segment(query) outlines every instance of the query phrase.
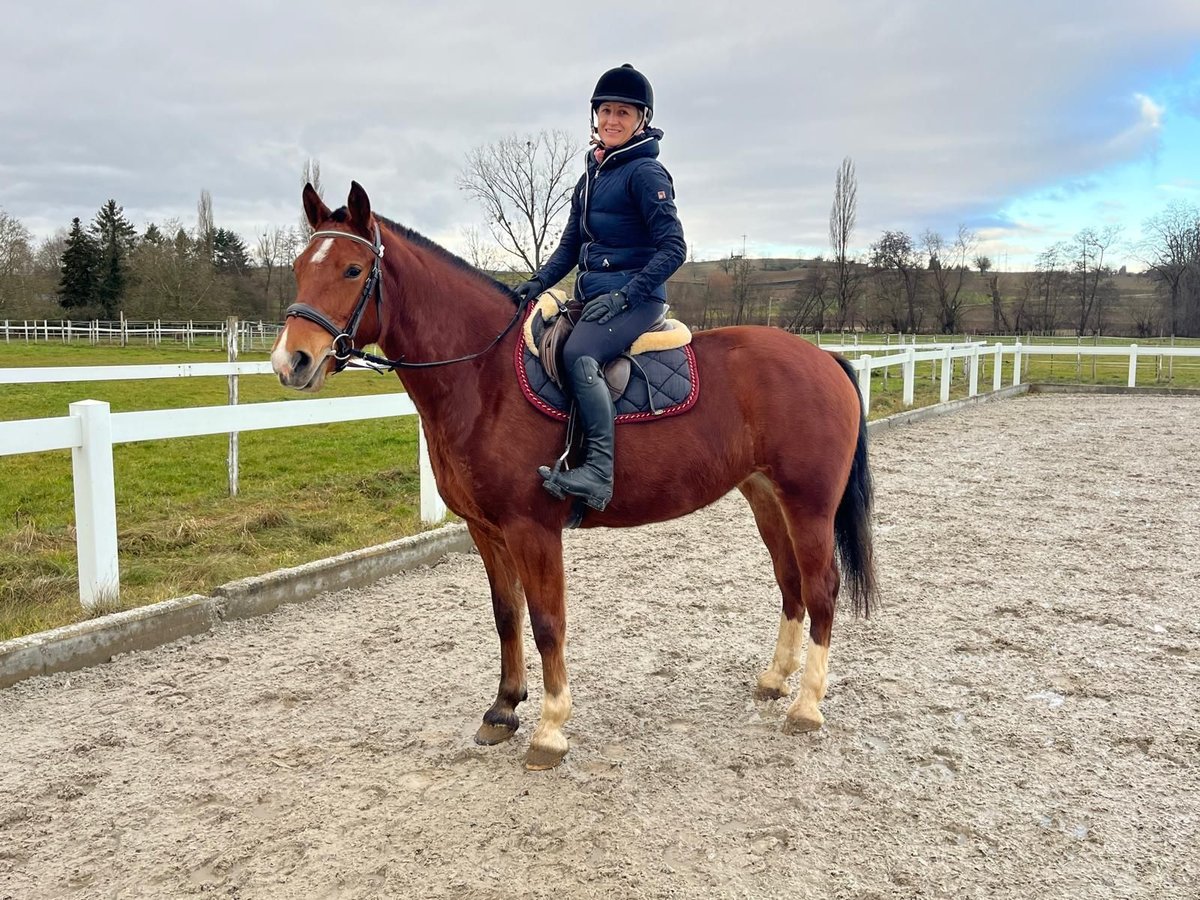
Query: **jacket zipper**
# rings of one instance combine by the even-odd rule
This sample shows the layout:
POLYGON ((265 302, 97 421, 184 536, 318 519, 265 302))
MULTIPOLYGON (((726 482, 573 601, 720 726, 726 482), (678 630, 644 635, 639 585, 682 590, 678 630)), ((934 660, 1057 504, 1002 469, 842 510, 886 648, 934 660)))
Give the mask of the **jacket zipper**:
MULTIPOLYGON (((590 203, 590 195, 593 183, 590 171, 585 171, 585 187, 583 213, 583 228, 589 240, 582 247, 581 256, 583 260, 583 265, 576 283, 576 292, 583 274, 589 271, 586 265, 588 245, 596 240, 591 232, 588 223, 588 210, 590 203)), ((600 170, 609 159, 618 154, 635 148, 653 140, 653 136, 648 136, 641 141, 622 147, 610 154, 606 153, 603 160, 597 166, 596 175, 600 175, 600 170)))

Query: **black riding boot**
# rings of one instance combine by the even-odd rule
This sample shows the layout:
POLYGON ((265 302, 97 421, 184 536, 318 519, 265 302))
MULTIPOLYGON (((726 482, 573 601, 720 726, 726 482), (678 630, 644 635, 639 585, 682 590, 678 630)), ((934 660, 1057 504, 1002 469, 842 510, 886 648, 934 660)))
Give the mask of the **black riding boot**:
POLYGON ((560 500, 566 494, 581 497, 591 508, 602 511, 612 498, 615 431, 615 413, 610 393, 596 360, 590 357, 582 357, 576 361, 569 374, 571 388, 582 424, 586 447, 585 461, 580 467, 555 475, 549 467, 541 466, 538 473, 545 479, 544 488, 560 500))

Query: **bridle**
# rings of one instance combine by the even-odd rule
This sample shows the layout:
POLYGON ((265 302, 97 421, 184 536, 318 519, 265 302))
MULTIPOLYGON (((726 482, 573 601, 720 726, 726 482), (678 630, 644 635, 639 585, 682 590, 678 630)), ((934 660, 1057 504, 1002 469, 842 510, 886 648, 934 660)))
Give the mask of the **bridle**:
POLYGON ((393 360, 369 354, 354 347, 354 340, 372 294, 375 300, 376 319, 382 329, 383 282, 381 265, 385 248, 382 242, 379 225, 374 222, 374 242, 347 232, 337 231, 315 231, 310 237, 309 243, 318 238, 347 238, 370 248, 373 254, 372 267, 359 298, 344 328, 340 328, 321 311, 305 303, 293 303, 285 310, 285 318, 297 317, 317 324, 333 337, 332 352, 335 362, 334 375, 350 365, 386 372, 401 368, 425 368, 442 366, 475 359, 486 353, 499 343, 518 321, 523 311, 523 306, 519 305, 506 327, 483 349, 475 353, 451 359, 425 362, 409 362, 401 358, 393 360))

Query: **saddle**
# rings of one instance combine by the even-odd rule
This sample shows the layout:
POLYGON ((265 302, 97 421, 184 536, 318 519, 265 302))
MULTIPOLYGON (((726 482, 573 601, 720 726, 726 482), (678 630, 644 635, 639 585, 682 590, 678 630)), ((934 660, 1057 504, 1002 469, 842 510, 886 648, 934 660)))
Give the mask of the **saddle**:
MULTIPOLYGON (((553 289, 540 295, 524 324, 525 347, 540 363, 547 377, 560 391, 565 389, 566 383, 561 370, 561 352, 584 306, 581 301, 569 298, 564 291, 553 289)), ((627 352, 615 358, 603 367, 603 374, 614 403, 625 395, 636 364, 633 358, 642 354, 682 349, 691 343, 691 332, 683 322, 666 318, 665 313, 636 339, 627 352)))

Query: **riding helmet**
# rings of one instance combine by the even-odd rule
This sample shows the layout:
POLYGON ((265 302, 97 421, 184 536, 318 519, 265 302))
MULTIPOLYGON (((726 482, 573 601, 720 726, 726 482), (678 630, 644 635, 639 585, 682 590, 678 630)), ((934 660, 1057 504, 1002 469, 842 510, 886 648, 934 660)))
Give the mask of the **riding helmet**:
POLYGON ((652 114, 654 105, 653 90, 647 78, 630 64, 627 63, 619 67, 608 70, 598 80, 591 99, 591 105, 594 112, 605 101, 626 103, 644 108, 646 112, 647 122, 652 114))

